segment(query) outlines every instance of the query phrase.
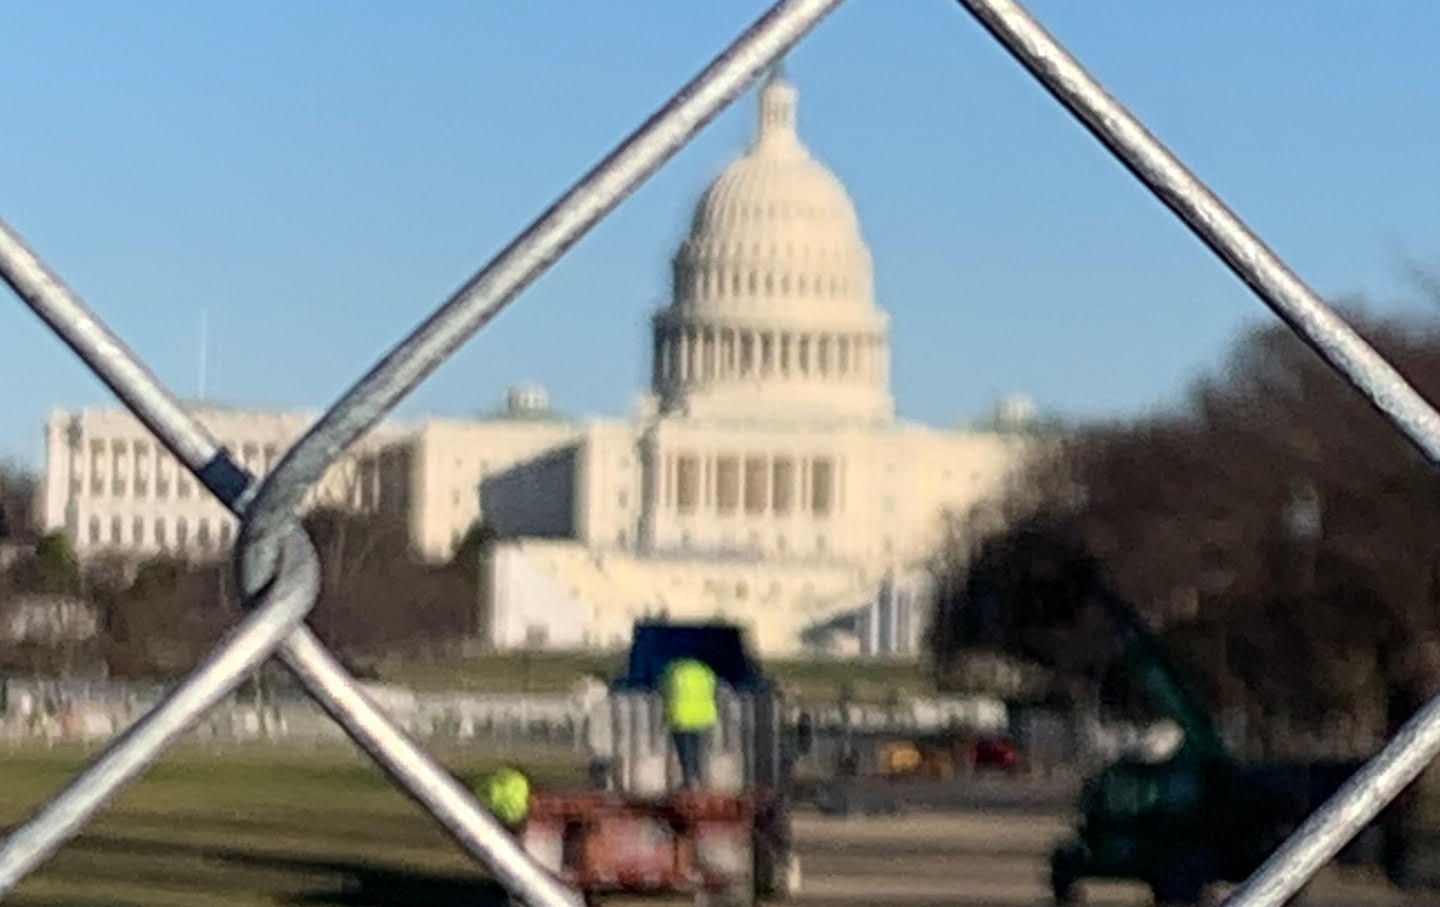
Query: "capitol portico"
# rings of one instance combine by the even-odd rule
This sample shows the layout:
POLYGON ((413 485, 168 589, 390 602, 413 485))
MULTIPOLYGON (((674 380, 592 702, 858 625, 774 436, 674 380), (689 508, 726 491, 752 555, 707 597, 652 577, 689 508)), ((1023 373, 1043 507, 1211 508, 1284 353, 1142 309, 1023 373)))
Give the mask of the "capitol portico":
MULTIPOLYGON (((1025 432, 941 430, 897 419, 890 384, 889 318, 875 301, 872 262, 853 204, 840 181, 806 147, 797 128, 797 91, 777 70, 762 84, 752 144, 703 193, 672 261, 672 298, 652 319, 651 388, 636 412, 625 418, 573 420, 555 416, 539 389, 514 389, 502 410, 486 419, 432 419, 384 426, 355 449, 326 484, 348 507, 391 512, 407 521, 415 549, 427 558, 445 559, 469 525, 484 519, 505 537, 492 561, 493 643, 502 646, 607 646, 623 642, 634 618, 664 612, 675 618, 722 618, 746 624, 763 652, 824 648, 902 654, 914 651, 924 610, 924 561, 941 538, 946 510, 965 511, 1000 492, 1031 447, 1025 432)), ((174 547, 174 534, 158 539, 148 525, 171 504, 124 499, 140 492, 138 451, 154 449, 135 420, 113 409, 52 415, 42 514, 50 528, 69 527, 81 551, 174 547)), ((270 414, 200 413, 233 450, 289 444, 304 426, 270 414)), ((188 517, 228 523, 216 505, 188 517)))

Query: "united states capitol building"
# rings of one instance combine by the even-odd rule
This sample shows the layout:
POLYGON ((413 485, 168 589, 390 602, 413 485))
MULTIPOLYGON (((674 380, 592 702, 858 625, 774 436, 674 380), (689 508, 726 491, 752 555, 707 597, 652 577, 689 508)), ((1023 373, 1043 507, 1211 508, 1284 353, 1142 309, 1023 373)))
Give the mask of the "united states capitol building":
MULTIPOLYGON (((720 618, 744 623, 761 652, 914 653, 927 609, 925 561, 942 537, 947 510, 963 512, 1000 492, 1032 444, 1025 431, 950 431, 898 420, 890 387, 889 318, 874 299, 872 259, 843 184, 807 150, 796 127, 797 90, 777 72, 760 88, 757 127, 750 147, 706 188, 674 257, 672 298, 652 318, 652 387, 629 417, 578 420, 552 413, 543 388, 513 388, 493 417, 385 422, 347 453, 312 496, 313 502, 404 518, 419 556, 447 560, 464 531, 481 519, 503 536, 491 561, 491 640, 498 647, 597 647, 623 644, 636 617, 720 618)), ((114 408, 53 412, 46 426, 46 470, 41 511, 46 528, 68 530, 81 554, 179 552, 195 557, 221 556, 234 538, 235 523, 124 409, 114 408)), ((199 406, 194 410, 243 466, 263 475, 318 415, 199 406)), ((1012 406, 1011 421, 1024 421, 1023 406, 1012 406)))

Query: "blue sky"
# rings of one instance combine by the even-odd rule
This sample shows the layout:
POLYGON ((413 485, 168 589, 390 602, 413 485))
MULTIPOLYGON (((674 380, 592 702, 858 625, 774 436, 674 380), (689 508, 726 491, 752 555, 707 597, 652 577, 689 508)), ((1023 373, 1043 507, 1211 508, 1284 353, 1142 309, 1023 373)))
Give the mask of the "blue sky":
MULTIPOLYGON (((318 407, 327 403, 767 6, 754 0, 457 2, 35 3, 0 0, 4 129, 0 134, 0 212, 182 395, 196 392, 201 310, 209 312, 211 396, 244 405, 318 407)), ((1080 417, 1138 412, 1175 399, 1247 323, 1270 316, 1248 292, 1005 55, 958 6, 946 0, 850 0, 790 56, 806 141, 850 187, 876 260, 878 295, 893 316, 894 386, 903 416, 949 425, 981 414, 999 393, 1025 391, 1045 408, 1080 417)), ((1152 3, 1032 0, 1030 9, 1323 295, 1365 294, 1385 309, 1421 305, 1401 265, 1408 259, 1440 268, 1440 77, 1432 56, 1440 3, 1393 0, 1370 10, 1339 1, 1152 3)), ((487 410, 513 381, 543 382, 558 407, 577 413, 623 413, 647 378, 646 315, 664 299, 668 260, 697 195, 749 136, 753 98, 747 94, 403 404, 402 415, 487 410)), ((6 292, 0 308, 0 453, 36 463, 46 410, 107 402, 105 389, 6 292)))

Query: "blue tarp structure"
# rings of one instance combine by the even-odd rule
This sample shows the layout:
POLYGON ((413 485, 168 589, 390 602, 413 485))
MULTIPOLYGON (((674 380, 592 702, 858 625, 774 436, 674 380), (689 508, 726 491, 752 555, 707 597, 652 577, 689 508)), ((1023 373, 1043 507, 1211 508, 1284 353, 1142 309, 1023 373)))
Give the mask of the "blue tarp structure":
POLYGON ((611 685, 617 690, 650 690, 658 688, 666 666, 674 659, 688 657, 702 661, 716 673, 718 679, 738 692, 753 693, 768 690, 770 685, 748 653, 743 633, 739 627, 723 624, 679 624, 655 622, 636 623, 627 668, 611 685))

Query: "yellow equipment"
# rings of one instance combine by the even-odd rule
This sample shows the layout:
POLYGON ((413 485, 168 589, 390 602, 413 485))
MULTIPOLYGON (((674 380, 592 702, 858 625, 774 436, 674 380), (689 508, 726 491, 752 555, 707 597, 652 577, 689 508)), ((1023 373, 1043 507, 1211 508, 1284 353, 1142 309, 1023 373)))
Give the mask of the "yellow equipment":
POLYGON ((520 826, 525 820, 529 812, 530 788, 528 778, 520 770, 506 766, 487 778, 481 789, 481 801, 503 825, 513 828, 520 826))

